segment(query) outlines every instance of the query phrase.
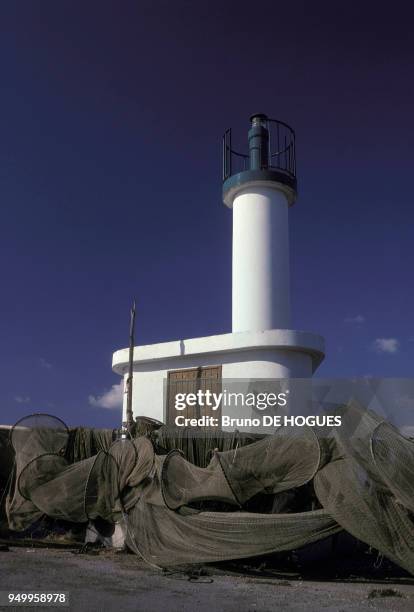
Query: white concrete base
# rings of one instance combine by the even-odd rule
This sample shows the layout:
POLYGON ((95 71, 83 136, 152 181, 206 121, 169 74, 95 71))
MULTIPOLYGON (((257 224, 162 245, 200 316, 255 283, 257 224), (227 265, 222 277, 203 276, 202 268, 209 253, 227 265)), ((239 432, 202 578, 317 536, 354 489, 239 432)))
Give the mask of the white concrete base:
MULTIPOLYGON (((257 332, 241 332, 135 347, 134 354, 133 397, 132 402, 134 416, 146 416, 165 422, 166 414, 164 387, 169 371, 204 366, 222 366, 222 379, 267 379, 310 378, 324 358, 324 341, 321 336, 307 332, 283 329, 275 329, 257 332)), ((125 377, 128 371, 128 348, 113 353, 113 371, 125 377)), ((125 418, 126 402, 125 397, 123 418, 125 418)))

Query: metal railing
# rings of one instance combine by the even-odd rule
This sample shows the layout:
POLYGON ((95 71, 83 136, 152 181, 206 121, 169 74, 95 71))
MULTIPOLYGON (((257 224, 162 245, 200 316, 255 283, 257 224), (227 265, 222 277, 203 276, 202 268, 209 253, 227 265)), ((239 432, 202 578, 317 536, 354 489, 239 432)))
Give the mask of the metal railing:
MULTIPOLYGON (((296 165, 295 134, 294 130, 286 124, 280 121, 272 119, 268 119, 269 143, 269 163, 261 169, 273 169, 284 173, 292 179, 296 179, 296 165)), ((223 139, 223 182, 234 174, 248 170, 250 166, 250 161, 249 154, 239 152, 232 148, 232 131, 230 127, 224 132, 223 139)))

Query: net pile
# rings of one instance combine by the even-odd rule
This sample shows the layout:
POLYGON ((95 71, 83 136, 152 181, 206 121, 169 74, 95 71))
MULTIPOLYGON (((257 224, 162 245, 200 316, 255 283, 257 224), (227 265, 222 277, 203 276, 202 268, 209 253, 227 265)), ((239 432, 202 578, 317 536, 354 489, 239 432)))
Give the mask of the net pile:
MULTIPOLYGON (((68 432, 63 423, 51 417, 37 421, 32 417, 12 429, 11 440, 16 453, 16 469, 7 502, 7 514, 10 527, 16 530, 24 529, 41 515, 78 522, 100 517, 111 522, 124 520, 127 526, 127 546, 149 562, 160 567, 167 567, 177 564, 200 563, 242 558, 298 548, 344 530, 375 548, 392 561, 414 574, 414 443, 405 438, 393 427, 373 413, 352 402, 339 410, 343 426, 334 428, 281 427, 271 436, 239 445, 230 435, 224 443, 214 440, 218 450, 208 454, 205 442, 197 466, 178 449, 163 455, 155 453, 153 443, 146 436, 111 443, 107 438, 94 456, 70 463, 67 456, 68 432), (272 496, 277 501, 280 496, 296 492, 306 485, 314 489, 320 508, 301 512, 258 513, 246 511, 251 502, 259 496, 272 496), (205 468, 207 454, 212 457, 205 468)), ((194 454, 194 446, 186 439, 185 443, 194 454)))

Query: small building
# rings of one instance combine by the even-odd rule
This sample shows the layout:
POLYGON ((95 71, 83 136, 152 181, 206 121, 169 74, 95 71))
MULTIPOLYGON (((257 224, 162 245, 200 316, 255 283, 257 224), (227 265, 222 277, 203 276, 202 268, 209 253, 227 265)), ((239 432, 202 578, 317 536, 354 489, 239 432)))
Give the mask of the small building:
MULTIPOLYGON (((245 155, 232 149, 231 130, 227 130, 223 138, 223 203, 232 210, 233 221, 232 274, 232 329, 229 333, 212 336, 184 339, 134 348, 132 408, 135 417, 144 415, 173 425, 175 414, 171 390, 192 391, 197 388, 221 389, 223 379, 240 380, 248 387, 250 381, 275 379, 310 378, 324 358, 324 339, 313 333, 291 329, 288 214, 297 197, 297 186, 294 130, 282 122, 270 119, 265 114, 254 114, 250 120, 251 124, 248 133, 248 151, 245 155)), ((123 348, 113 354, 113 371, 128 379, 129 348, 123 348)), ((125 420, 126 400, 125 396, 123 420, 125 420)))

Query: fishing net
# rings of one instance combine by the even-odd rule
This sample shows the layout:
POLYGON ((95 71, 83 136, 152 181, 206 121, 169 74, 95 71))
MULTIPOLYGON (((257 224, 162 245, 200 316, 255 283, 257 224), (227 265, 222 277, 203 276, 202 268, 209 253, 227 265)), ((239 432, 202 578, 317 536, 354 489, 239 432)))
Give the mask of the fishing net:
POLYGON ((336 521, 357 538, 371 545, 397 564, 414 574, 414 518, 411 512, 414 504, 414 443, 400 435, 398 431, 370 411, 364 411, 356 404, 352 403, 343 412, 342 426, 333 432, 332 437, 336 444, 337 457, 316 474, 314 481, 316 493, 322 505, 336 521))
POLYGON ((90 457, 96 454, 100 451, 108 451, 114 439, 115 435, 113 431, 109 430, 104 430, 79 427, 70 430, 65 452, 65 456, 69 463, 74 463, 90 457))
POLYGON ((342 427, 279 427, 272 436, 247 436, 242 439, 237 432, 221 435, 207 431, 194 437, 161 427, 135 439, 112 441, 112 432, 103 433, 96 439, 81 432, 76 452, 68 452, 68 431, 62 422, 52 417, 30 417, 13 428, 10 438, 16 454, 16 468, 7 503, 8 522, 12 529, 24 529, 40 516, 45 515, 78 523, 100 518, 110 522, 124 521, 127 546, 157 567, 235 559, 294 549, 327 537, 344 529, 376 549, 409 572, 414 573, 414 524, 413 517, 414 445, 380 417, 353 401, 334 413, 342 416, 342 427), (286 503, 287 498, 301 500, 304 490, 316 494, 313 504, 302 503, 301 511, 286 503), (262 499, 270 499, 273 511, 263 512, 262 499), (88 451, 96 453, 71 462, 68 457, 83 455, 88 451), (256 499, 258 512, 249 511, 256 499))
POLYGON ((252 443, 264 437, 262 435, 247 433, 241 433, 237 430, 233 432, 218 432, 214 429, 205 428, 200 430, 196 430, 190 427, 173 427, 164 425, 157 430, 151 437, 158 448, 163 451, 180 450, 189 462, 200 467, 206 467, 209 463, 214 449, 221 451, 226 451, 238 448, 252 443))
POLYGON ((44 512, 29 499, 21 494, 18 486, 20 475, 27 465, 43 454, 53 454, 58 457, 65 451, 69 435, 68 429, 64 422, 57 418, 46 414, 34 414, 20 419, 13 427, 10 432, 10 442, 15 452, 15 460, 12 479, 9 493, 6 499, 6 511, 10 529, 15 530, 23 530, 43 516, 44 512))

